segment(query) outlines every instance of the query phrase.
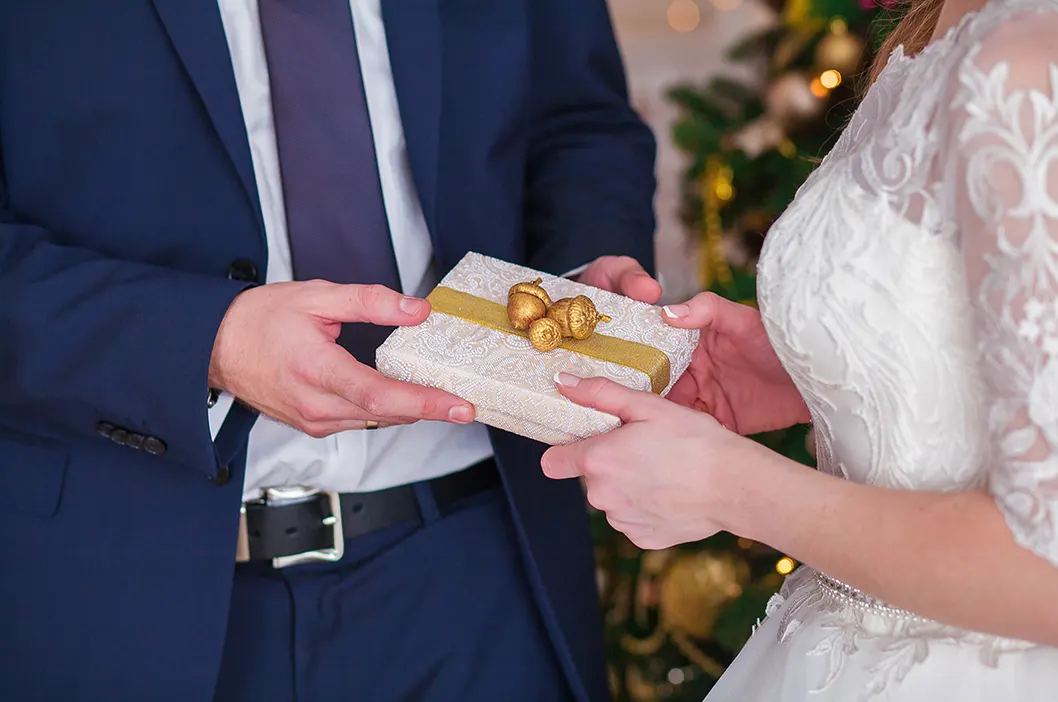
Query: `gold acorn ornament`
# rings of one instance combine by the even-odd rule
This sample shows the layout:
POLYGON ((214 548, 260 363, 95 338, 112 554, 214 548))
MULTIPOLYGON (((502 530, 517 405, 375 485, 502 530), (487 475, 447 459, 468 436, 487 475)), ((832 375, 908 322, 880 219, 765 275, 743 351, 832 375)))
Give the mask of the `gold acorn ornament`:
POLYGON ((540 298, 525 292, 517 292, 508 297, 507 312, 510 323, 516 330, 527 330, 533 322, 546 316, 547 306, 540 298))
POLYGON ((547 309, 551 304, 550 298, 546 291, 540 286, 542 279, 538 278, 533 282, 519 283, 511 287, 508 294, 507 312, 509 321, 514 328, 520 330, 527 330, 533 322, 546 316, 547 309))
POLYGON ((558 323, 564 337, 571 337, 578 340, 583 340, 590 337, 598 323, 606 323, 613 321, 611 317, 599 313, 591 299, 583 295, 577 297, 560 299, 551 305, 547 312, 547 316, 558 323))
POLYGON ((562 330, 558 322, 548 317, 543 317, 532 322, 528 331, 529 340, 535 348, 543 352, 548 352, 557 348, 563 337, 562 330))
POLYGON ((526 293, 538 297, 546 306, 550 306, 552 302, 547 292, 541 286, 542 278, 537 277, 535 281, 516 284, 510 288, 508 295, 511 296, 517 293, 526 293))

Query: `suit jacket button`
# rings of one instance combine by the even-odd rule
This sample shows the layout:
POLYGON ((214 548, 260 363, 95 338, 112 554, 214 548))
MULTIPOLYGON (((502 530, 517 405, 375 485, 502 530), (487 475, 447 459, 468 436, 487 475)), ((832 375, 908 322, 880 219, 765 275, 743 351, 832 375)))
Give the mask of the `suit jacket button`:
POLYGON ((134 433, 128 433, 125 443, 128 447, 138 450, 142 449, 145 441, 146 437, 140 434, 134 433))
POLYGON ((153 455, 161 455, 165 453, 167 449, 166 444, 155 436, 145 437, 143 445, 144 450, 153 455))
POLYGON ((98 435, 105 438, 110 438, 116 427, 109 422, 97 422, 96 429, 98 435))
POLYGON ((118 428, 111 433, 109 437, 111 441, 119 445, 126 445, 128 434, 126 430, 118 428))
POLYGON ((223 486, 228 484, 231 479, 231 470, 227 465, 219 467, 215 476, 210 479, 213 484, 217 486, 223 486))
POLYGON ((247 259, 238 259, 229 265, 227 273, 228 278, 237 281, 259 283, 261 282, 258 277, 258 270, 255 264, 251 261, 247 259))

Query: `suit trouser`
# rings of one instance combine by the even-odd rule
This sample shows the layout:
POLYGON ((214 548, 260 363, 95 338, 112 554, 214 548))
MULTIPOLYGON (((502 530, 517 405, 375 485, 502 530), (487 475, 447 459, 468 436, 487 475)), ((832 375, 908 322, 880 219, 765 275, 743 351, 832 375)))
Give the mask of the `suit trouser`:
POLYGON ((344 558, 338 563, 308 564, 276 570, 266 563, 236 565, 230 620, 216 698, 217 702, 564 702, 572 698, 531 595, 505 497, 498 488, 464 500, 450 513, 441 517, 428 491, 417 490, 423 523, 400 525, 347 541, 344 558))

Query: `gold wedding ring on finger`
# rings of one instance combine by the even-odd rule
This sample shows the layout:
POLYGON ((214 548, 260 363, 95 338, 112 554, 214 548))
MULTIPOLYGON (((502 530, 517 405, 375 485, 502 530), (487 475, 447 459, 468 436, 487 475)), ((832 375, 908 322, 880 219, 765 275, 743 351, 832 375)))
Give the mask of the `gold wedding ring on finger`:
POLYGON ((375 430, 379 428, 379 422, 372 420, 365 420, 364 430, 375 430))

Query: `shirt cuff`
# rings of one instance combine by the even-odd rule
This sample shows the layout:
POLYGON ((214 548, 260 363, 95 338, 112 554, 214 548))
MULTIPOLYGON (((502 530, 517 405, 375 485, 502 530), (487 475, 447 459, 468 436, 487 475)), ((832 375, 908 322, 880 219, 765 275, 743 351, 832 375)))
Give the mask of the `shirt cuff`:
POLYGON ((564 278, 574 278, 578 276, 587 269, 590 263, 586 263, 573 269, 560 276, 564 278))

